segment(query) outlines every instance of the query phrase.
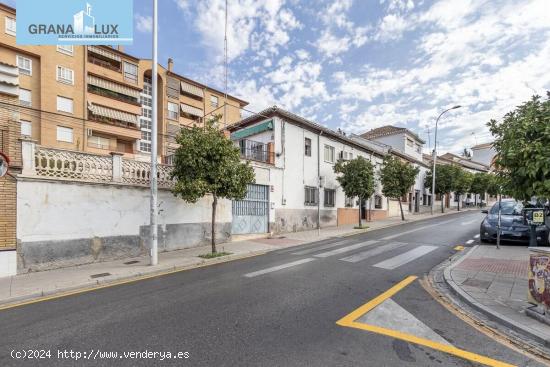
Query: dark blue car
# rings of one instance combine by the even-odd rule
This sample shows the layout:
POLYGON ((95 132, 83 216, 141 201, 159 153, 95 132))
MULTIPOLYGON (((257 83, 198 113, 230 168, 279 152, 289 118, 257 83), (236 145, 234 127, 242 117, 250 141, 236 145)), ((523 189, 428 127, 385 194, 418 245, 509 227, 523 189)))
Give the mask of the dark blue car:
MULTIPOLYGON (((524 223, 523 210, 523 204, 513 199, 503 199, 501 203, 501 240, 506 241, 511 241, 529 243, 529 239, 530 233, 529 226, 524 223)), ((480 227, 480 240, 483 242, 491 242, 496 241, 497 237, 498 213, 500 207, 498 202, 492 206, 490 210, 481 211, 487 214, 480 227)), ((539 246, 547 246, 549 243, 549 238, 550 228, 545 224, 536 227, 537 242, 539 246)))

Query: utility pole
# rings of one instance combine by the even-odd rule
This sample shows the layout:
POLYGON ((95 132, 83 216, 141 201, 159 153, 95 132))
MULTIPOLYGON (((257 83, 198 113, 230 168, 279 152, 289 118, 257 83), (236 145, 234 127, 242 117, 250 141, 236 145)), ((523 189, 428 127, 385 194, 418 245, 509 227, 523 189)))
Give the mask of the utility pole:
MULTIPOLYGON (((431 193, 432 197, 431 202, 431 215, 435 214, 434 213, 435 195, 436 175, 436 169, 437 151, 436 153, 437 145, 437 136, 438 122, 442 116, 442 115, 451 110, 461 108, 460 104, 453 107, 443 111, 436 120, 435 130, 434 137, 433 160, 432 181, 431 193)), ((443 200, 443 195, 440 199, 443 200)))
POLYGON ((152 70, 152 120, 151 133, 152 137, 151 142, 151 162, 150 187, 151 191, 150 204, 150 265, 154 266, 158 264, 158 233, 157 218, 158 214, 157 209, 157 196, 158 192, 157 183, 157 155, 158 129, 157 125, 158 121, 158 107, 157 103, 158 97, 158 80, 157 75, 158 55, 157 51, 158 47, 158 0, 153 0, 153 29, 152 70))

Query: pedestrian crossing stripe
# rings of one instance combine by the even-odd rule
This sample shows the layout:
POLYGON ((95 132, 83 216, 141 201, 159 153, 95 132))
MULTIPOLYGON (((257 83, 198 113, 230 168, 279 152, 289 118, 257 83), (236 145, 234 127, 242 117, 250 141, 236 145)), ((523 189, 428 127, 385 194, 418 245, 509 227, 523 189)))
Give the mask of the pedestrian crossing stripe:
POLYGON ((430 348, 471 361, 486 365, 492 367, 513 367, 513 365, 457 348, 451 345, 431 340, 408 333, 390 329, 380 326, 364 323, 357 320, 387 300, 412 283, 417 280, 417 276, 409 276, 386 291, 370 301, 353 311, 336 322, 339 326, 354 328, 379 334, 430 348))

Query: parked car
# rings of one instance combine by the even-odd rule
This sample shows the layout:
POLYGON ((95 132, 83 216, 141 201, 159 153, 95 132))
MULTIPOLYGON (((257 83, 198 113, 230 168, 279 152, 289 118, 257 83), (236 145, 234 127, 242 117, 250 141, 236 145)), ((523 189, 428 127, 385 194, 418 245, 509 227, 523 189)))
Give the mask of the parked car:
MULTIPOLYGON (((524 224, 523 209, 523 204, 513 199, 503 199, 501 203, 501 240, 506 241, 524 242, 529 243, 530 230, 528 225, 524 224)), ((497 202, 488 210, 482 210, 482 213, 487 214, 480 226, 480 240, 483 242, 489 242, 496 241, 497 237, 498 214, 499 208, 499 203, 497 202)), ((536 227, 537 241, 538 245, 545 246, 549 244, 549 240, 550 228, 545 224, 536 227)))

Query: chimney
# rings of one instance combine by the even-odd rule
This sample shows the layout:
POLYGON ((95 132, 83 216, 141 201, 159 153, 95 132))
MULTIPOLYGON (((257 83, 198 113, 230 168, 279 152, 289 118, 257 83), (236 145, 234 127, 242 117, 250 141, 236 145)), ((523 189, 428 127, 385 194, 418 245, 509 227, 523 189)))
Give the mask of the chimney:
POLYGON ((124 52, 124 46, 122 45, 117 45, 117 50, 120 52, 124 52))
POLYGON ((173 60, 172 58, 168 58, 168 70, 169 72, 173 72, 173 60))

